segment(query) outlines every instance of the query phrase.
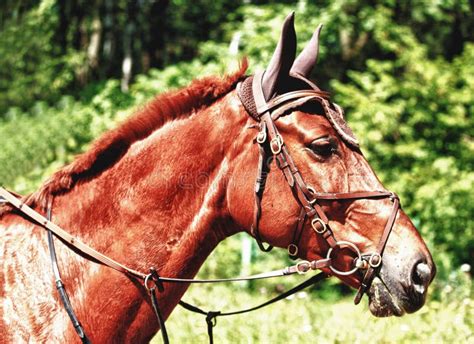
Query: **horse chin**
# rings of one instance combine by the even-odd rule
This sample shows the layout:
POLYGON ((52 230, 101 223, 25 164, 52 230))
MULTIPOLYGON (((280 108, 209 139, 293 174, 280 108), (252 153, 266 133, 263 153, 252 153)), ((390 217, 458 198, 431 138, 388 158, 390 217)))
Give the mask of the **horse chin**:
POLYGON ((369 308, 372 314, 377 317, 400 316, 404 315, 405 311, 399 304, 398 300, 400 299, 395 292, 391 291, 387 285, 378 277, 375 277, 370 288, 367 293, 369 298, 369 308))

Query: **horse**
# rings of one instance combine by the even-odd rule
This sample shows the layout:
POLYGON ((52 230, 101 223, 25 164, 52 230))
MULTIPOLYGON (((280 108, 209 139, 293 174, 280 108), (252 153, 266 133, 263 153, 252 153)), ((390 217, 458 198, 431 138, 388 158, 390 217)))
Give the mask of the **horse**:
MULTIPOLYGON (((386 190, 364 157, 356 139, 344 119, 342 109, 329 101, 329 95, 307 79, 317 61, 320 26, 300 55, 296 58, 296 34, 294 28, 294 14, 286 18, 272 59, 263 73, 247 76, 247 59, 243 60, 238 70, 223 77, 212 76, 195 80, 187 87, 158 96, 116 128, 104 134, 90 148, 54 174, 34 193, 21 200, 40 215, 50 211, 50 220, 99 252, 138 271, 147 271, 152 265, 161 276, 192 279, 213 249, 225 238, 243 231, 254 237, 262 249, 286 248, 296 257, 313 262, 324 261, 323 271, 340 279, 344 284, 359 289, 358 300, 367 293, 371 314, 381 317, 415 312, 422 307, 436 270, 431 254, 412 222, 400 207, 396 195, 386 190)), ((5 204, 0 215, 1 265, 0 294, 2 298, 0 324, 2 342, 81 342, 61 305, 50 269, 50 258, 44 225, 30 219, 21 210, 5 204)), ((161 329, 142 281, 98 263, 72 244, 56 238, 57 262, 72 305, 83 328, 92 342, 147 342, 161 329)), ((163 318, 168 318, 190 284, 167 284, 157 296, 163 318)))

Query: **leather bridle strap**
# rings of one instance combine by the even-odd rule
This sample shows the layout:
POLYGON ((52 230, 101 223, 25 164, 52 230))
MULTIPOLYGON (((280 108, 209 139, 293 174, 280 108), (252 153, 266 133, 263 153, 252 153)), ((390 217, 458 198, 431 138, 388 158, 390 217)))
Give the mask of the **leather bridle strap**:
MULTIPOLYGON (((311 193, 308 189, 306 184, 288 152, 282 138, 278 132, 271 114, 271 110, 276 106, 303 97, 313 97, 317 99, 321 99, 322 91, 317 90, 295 91, 274 98, 271 103, 267 103, 263 94, 261 85, 263 72, 259 72, 253 77, 252 88, 253 95, 258 115, 260 119, 260 132, 257 137, 257 141, 261 146, 267 142, 280 170, 282 171, 290 187, 295 198, 304 210, 307 217, 312 218, 313 227, 319 225, 324 227, 324 232, 320 233, 330 247, 334 248, 337 242, 331 230, 328 225, 328 219, 321 207, 317 204, 312 205, 311 193), (315 222, 315 218, 320 220, 315 222)), ((252 227, 252 232, 260 248, 264 247, 261 236, 258 230, 258 224, 261 213, 260 203, 261 195, 255 200, 258 205, 255 210, 254 223, 252 227)), ((300 221, 305 222, 305 217, 299 217, 300 221)), ((256 186, 261 175, 258 172, 256 186)), ((305 224, 299 223, 296 227, 301 227, 305 224)), ((258 161, 262 161, 261 157, 258 161)))
POLYGON ((213 328, 216 324, 216 321, 218 317, 235 315, 247 313, 252 311, 257 310, 270 305, 276 302, 283 300, 292 295, 310 286, 315 284, 328 277, 327 275, 321 272, 289 290, 263 303, 253 307, 240 310, 236 311, 227 312, 215 311, 205 311, 198 307, 187 303, 182 301, 179 302, 180 305, 187 310, 196 313, 206 316, 206 320, 209 340, 210 340, 209 344, 213 344, 213 328))
POLYGON ((292 259, 296 259, 298 258, 299 248, 299 244, 304 228, 305 223, 307 218, 304 208, 301 208, 300 213, 298 217, 296 226, 294 231, 293 234, 292 242, 288 245, 287 249, 289 257, 292 259))
MULTIPOLYGON (((54 242, 53 232, 51 230, 47 230, 48 240, 48 245, 50 253, 50 257, 56 288, 59 294, 62 303, 67 313, 76 332, 81 340, 82 344, 90 344, 91 342, 87 336, 83 328, 76 315, 72 306, 63 282, 62 281, 59 270, 54 242)), ((49 222, 52 218, 52 197, 50 197, 47 207, 46 217, 49 222)))
POLYGON ((16 208, 31 219, 43 227, 49 230, 68 244, 79 250, 79 251, 93 259, 120 272, 127 274, 140 279, 144 280, 147 275, 133 269, 129 268, 106 256, 100 253, 70 234, 54 223, 50 221, 4 189, 5 188, 0 187, 0 195, 16 208))
MULTIPOLYGON (((329 220, 319 204, 315 203, 311 198, 311 193, 289 154, 285 144, 281 138, 269 113, 262 115, 262 121, 264 121, 268 130, 268 139, 272 151, 275 155, 277 165, 284 175, 296 200, 305 212, 307 218, 312 218, 312 226, 321 226, 325 229, 320 231, 322 236, 330 247, 335 247, 337 242, 331 229, 328 224, 329 220)), ((298 224, 297 227, 302 227, 304 224, 298 224)), ((304 218, 299 217, 300 221, 304 221, 304 218)))
MULTIPOLYGON (((322 237, 328 245, 329 249, 327 259, 337 246, 347 245, 358 252, 359 256, 356 268, 347 272, 341 272, 330 266, 333 272, 341 274, 349 274, 360 268, 368 267, 356 297, 356 304, 360 301, 362 295, 370 285, 381 262, 384 249, 400 207, 398 197, 393 193, 386 191, 364 191, 340 193, 317 193, 304 182, 301 174, 294 163, 274 122, 281 116, 311 100, 320 101, 329 120, 334 117, 330 115, 335 111, 342 113, 342 109, 334 103, 335 110, 331 109, 331 104, 327 99, 329 95, 310 83, 307 84, 313 89, 307 90, 293 91, 274 97, 267 102, 263 93, 262 84, 263 72, 258 72, 253 77, 251 84, 253 99, 256 111, 248 113, 260 123, 260 130, 256 139, 259 144, 260 157, 256 185, 256 208, 254 216, 254 224, 251 231, 261 249, 268 251, 272 246, 264 247, 258 226, 261 214, 261 200, 263 196, 261 164, 265 157, 269 148, 279 168, 283 173, 294 197, 301 207, 291 244, 287 247, 290 257, 296 257, 298 253, 298 245, 306 219, 311 217, 311 225, 316 233, 322 237), (367 199, 381 199, 390 198, 395 203, 376 250, 364 265, 364 258, 354 244, 346 242, 338 242, 335 238, 329 224, 329 220, 318 202, 320 200, 329 200, 333 201, 367 199)), ((248 102, 248 82, 243 88, 241 84, 238 89, 239 96, 247 110, 252 111, 253 107, 248 102)), ((330 120, 333 125, 339 125, 334 120, 330 120)))
POLYGON ((267 176, 270 170, 270 166, 272 159, 272 155, 267 150, 269 149, 264 144, 266 137, 257 137, 256 141, 259 145, 259 158, 257 170, 257 174, 254 191, 255 195, 255 203, 254 212, 253 223, 251 227, 251 233, 256 239, 258 245, 261 250, 265 252, 269 252, 274 246, 269 245, 266 247, 264 246, 259 230, 259 226, 261 214, 261 204, 265 188, 267 176))
POLYGON ((355 305, 359 304, 363 295, 370 286, 375 276, 375 274, 382 261, 382 256, 387 242, 397 216, 400 205, 399 198, 396 194, 392 194, 390 197, 393 203, 392 211, 390 216, 386 224, 381 238, 375 252, 370 257, 368 263, 368 268, 364 276, 360 286, 354 300, 355 305))
POLYGON ((393 197, 394 193, 387 191, 360 191, 356 192, 336 193, 314 193, 314 198, 318 200, 352 200, 361 199, 380 198, 384 198, 393 197))

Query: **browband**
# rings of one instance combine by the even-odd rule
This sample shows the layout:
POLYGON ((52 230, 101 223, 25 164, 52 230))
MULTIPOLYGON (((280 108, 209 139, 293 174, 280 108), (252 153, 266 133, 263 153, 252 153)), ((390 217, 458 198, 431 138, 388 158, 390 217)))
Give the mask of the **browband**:
POLYGON ((290 110, 294 110, 311 101, 316 101, 322 105, 325 115, 335 130, 346 143, 353 147, 359 147, 359 143, 354 134, 347 124, 344 118, 344 112, 340 106, 329 101, 329 93, 321 90, 313 82, 298 74, 291 74, 288 79, 289 84, 295 83, 307 85, 306 89, 290 91, 274 97, 267 102, 265 99, 261 86, 261 82, 264 72, 258 72, 254 75, 248 77, 238 85, 237 92, 240 99, 244 107, 251 117, 259 123, 262 115, 268 111, 272 111, 272 119, 275 120, 282 116, 288 114, 290 110))

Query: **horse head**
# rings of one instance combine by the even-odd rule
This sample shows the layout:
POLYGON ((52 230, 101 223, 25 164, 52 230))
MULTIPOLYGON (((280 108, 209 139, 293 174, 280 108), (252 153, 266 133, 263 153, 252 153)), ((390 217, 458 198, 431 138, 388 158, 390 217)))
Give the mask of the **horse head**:
POLYGON ((342 109, 329 101, 327 93, 320 90, 308 77, 317 61, 320 25, 316 30, 310 42, 295 60, 296 38, 293 13, 284 22, 280 39, 266 71, 248 78, 239 85, 238 90, 243 106, 241 110, 242 116, 249 116, 246 130, 256 136, 252 144, 248 134, 241 138, 244 149, 236 157, 236 166, 227 190, 228 207, 233 219, 255 237, 262 249, 269 250, 263 243, 289 249, 290 255, 311 261, 329 257, 331 263, 324 271, 341 279, 345 284, 360 289, 356 300, 358 304, 363 293, 367 293, 371 312, 377 316, 401 315, 419 310, 425 302, 428 286, 434 277, 436 269, 429 250, 412 222, 400 207, 398 197, 385 189, 365 158, 354 135, 345 122, 342 109), (255 169, 257 178, 254 191, 248 178, 255 178, 255 169), (255 201, 249 197, 255 193, 255 201))

